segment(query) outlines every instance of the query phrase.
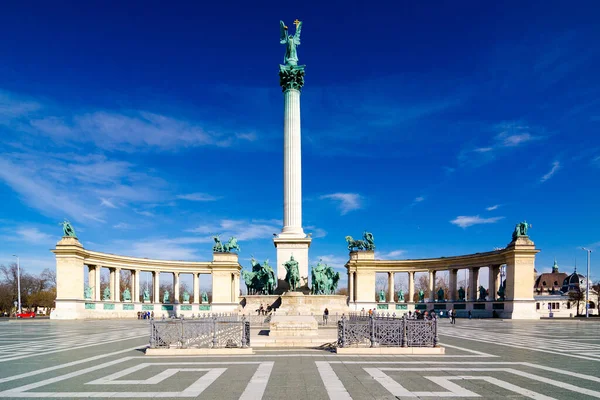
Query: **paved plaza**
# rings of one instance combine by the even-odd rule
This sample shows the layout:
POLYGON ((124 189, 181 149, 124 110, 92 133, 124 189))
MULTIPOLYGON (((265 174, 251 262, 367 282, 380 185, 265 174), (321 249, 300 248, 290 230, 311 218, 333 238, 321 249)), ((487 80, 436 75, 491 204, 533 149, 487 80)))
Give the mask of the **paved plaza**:
POLYGON ((343 356, 319 349, 256 349, 256 354, 249 356, 202 356, 160 357, 143 355, 149 336, 148 321, 57 321, 43 320, 0 322, 0 398, 152 398, 257 399, 307 398, 312 399, 360 399, 451 398, 475 397, 497 399, 503 398, 570 399, 600 398, 600 321, 535 321, 469 320, 458 319, 455 327, 446 320, 440 321, 440 340, 447 350, 445 356, 343 356))

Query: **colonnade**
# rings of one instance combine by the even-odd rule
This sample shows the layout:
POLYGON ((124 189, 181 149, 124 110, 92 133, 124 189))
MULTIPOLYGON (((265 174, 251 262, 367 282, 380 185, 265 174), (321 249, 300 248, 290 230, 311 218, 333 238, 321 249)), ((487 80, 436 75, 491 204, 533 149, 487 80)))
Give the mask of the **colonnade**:
MULTIPOLYGON (((504 316, 511 318, 530 318, 535 312, 532 293, 535 262, 535 256, 539 251, 528 237, 521 236, 509 243, 506 248, 494 251, 460 256, 431 259, 396 260, 376 260, 374 251, 356 251, 350 253, 350 258, 346 265, 348 276, 348 293, 350 306, 356 310, 372 308, 378 304, 376 297, 376 273, 387 273, 387 291, 385 303, 394 303, 395 295, 395 273, 408 273, 408 291, 405 303, 415 303, 415 274, 425 272, 428 276, 428 299, 422 299, 428 303, 437 303, 437 275, 443 272, 449 275, 449 285, 444 301, 453 302, 459 301, 458 275, 460 270, 467 269, 469 273, 465 289, 466 295, 465 302, 498 301, 498 292, 502 284, 500 272, 504 267, 505 274, 503 303, 508 303, 507 307, 503 304, 489 306, 489 311, 502 310, 504 316), (479 292, 479 278, 481 267, 489 270, 486 296, 482 299, 479 292)), ((484 307, 475 305, 477 309, 484 307)))
MULTIPOLYGON (((448 289, 445 300, 454 302, 459 300, 458 273, 462 268, 451 268, 446 270, 440 269, 418 270, 412 270, 399 272, 391 271, 377 271, 387 273, 387 292, 386 294, 387 302, 393 303, 395 298, 395 287, 396 273, 406 273, 408 277, 408 292, 405 298, 405 302, 413 302, 416 294, 415 287, 415 273, 424 272, 428 274, 428 290, 429 296, 427 300, 431 302, 437 301, 437 279, 439 273, 448 272, 449 276, 448 283, 448 289)), ((487 266, 489 272, 486 298, 482 300, 479 296, 479 272, 481 267, 470 267, 465 269, 469 271, 464 289, 466 294, 464 301, 479 301, 483 300, 494 301, 498 298, 497 292, 499 291, 501 283, 501 264, 487 266)), ((357 287, 356 283, 357 275, 357 271, 350 271, 348 274, 348 294, 350 302, 355 302, 357 298, 355 288, 357 287)))
POLYGON ((53 250, 56 256, 57 289, 56 308, 54 314, 54 318, 67 319, 105 317, 119 317, 134 316, 136 311, 155 310, 152 304, 163 304, 160 295, 160 273, 172 273, 173 289, 169 297, 168 306, 160 306, 156 311, 197 311, 204 310, 229 312, 237 309, 240 290, 240 277, 241 267, 236 253, 213 253, 213 261, 201 262, 173 261, 130 257, 92 251, 84 248, 76 237, 64 237, 53 250), (182 274, 191 274, 193 278, 193 295, 191 305, 186 305, 180 302, 180 279, 182 274), (212 300, 208 308, 201 302, 200 279, 201 274, 210 275, 212 283, 212 300), (144 302, 141 286, 141 277, 144 272, 152 273, 152 297, 144 302), (131 294, 131 300, 124 301, 120 287, 121 271, 131 271, 131 281, 128 288, 131 294), (104 301, 100 285, 102 268, 109 269, 109 282, 110 296, 104 301), (88 268, 88 285, 92 290, 88 299, 85 295, 84 268, 88 268), (95 307, 97 302, 101 303, 99 307, 95 307), (153 303, 138 305, 136 303, 153 303))

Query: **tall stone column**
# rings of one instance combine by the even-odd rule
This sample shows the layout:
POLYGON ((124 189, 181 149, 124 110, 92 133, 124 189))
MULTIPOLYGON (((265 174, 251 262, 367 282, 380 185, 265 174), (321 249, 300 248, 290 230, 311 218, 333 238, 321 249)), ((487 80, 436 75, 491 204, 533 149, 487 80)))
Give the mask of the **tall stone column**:
POLYGON ((282 232, 273 240, 277 250, 277 265, 278 287, 288 289, 285 280, 286 271, 284 264, 293 256, 298 263, 301 280, 301 286, 306 286, 308 281, 308 251, 311 241, 305 234, 302 227, 302 184, 301 161, 301 133, 300 100, 301 89, 304 84, 304 65, 280 65, 280 83, 284 96, 284 159, 283 163, 284 193, 284 215, 282 232))
POLYGON ((456 269, 450 269, 449 272, 449 288, 448 299, 451 301, 456 301, 457 299, 457 284, 458 270, 456 269))
POLYGON ((436 274, 434 270, 430 270, 429 273, 429 283, 428 281, 429 287, 429 298, 431 302, 435 302, 435 280, 436 274))
POLYGON ((348 275, 348 291, 349 301, 350 303, 354 302, 354 272, 349 272, 348 275))
POLYGON ((199 274, 197 273, 193 273, 193 302, 194 304, 198 304, 200 303, 200 299, 199 280, 199 274))
POLYGON ((97 265, 94 270, 95 277, 96 287, 94 291, 94 300, 96 301, 100 301, 101 299, 101 266, 97 265))
POLYGON ((96 289, 96 286, 98 286, 96 282, 95 271, 96 266, 92 265, 87 265, 88 271, 88 285, 92 290, 92 300, 94 297, 94 293, 96 289))
POLYGON ((140 279, 141 271, 139 270, 133 270, 132 273, 135 279, 134 279, 132 291, 133 293, 133 302, 140 302, 140 279))
POLYGON ((111 301, 115 301, 115 270, 114 268, 110 268, 109 285, 110 295, 110 299, 111 301))
POLYGON ((114 274, 115 282, 115 288, 114 301, 119 302, 121 301, 120 280, 121 274, 121 269, 119 268, 115 268, 115 276, 114 274))
POLYGON ((472 301, 477 301, 478 297, 478 287, 479 271, 479 267, 472 267, 470 268, 469 269, 469 300, 472 301))
POLYGON ((414 276, 415 272, 414 271, 410 271, 409 273, 408 271, 408 290, 409 302, 413 302, 415 301, 414 298, 415 293, 414 290, 414 276))
POLYGON ((174 292, 172 304, 177 304, 181 301, 179 301, 180 295, 180 279, 179 272, 174 272, 173 275, 173 292, 174 292))
POLYGON ((388 272, 388 302, 394 302, 394 288, 395 284, 394 279, 394 273, 392 272, 388 272))
POLYGON ((159 303, 161 302, 160 295, 160 271, 153 271, 152 276, 153 274, 153 302, 155 303, 159 303))
POLYGON ((496 286, 497 277, 499 270, 499 266, 497 265, 490 265, 489 267, 488 286, 488 299, 493 302, 496 298, 496 292, 498 289, 496 286))

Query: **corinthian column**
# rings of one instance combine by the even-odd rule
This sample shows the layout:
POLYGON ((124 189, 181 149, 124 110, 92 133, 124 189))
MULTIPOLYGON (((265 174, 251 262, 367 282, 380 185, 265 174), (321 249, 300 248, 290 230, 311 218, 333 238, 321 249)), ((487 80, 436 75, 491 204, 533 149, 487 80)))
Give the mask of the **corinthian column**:
POLYGON ((279 66, 280 83, 284 97, 284 154, 283 160, 284 200, 283 227, 281 233, 273 240, 277 250, 277 264, 278 290, 282 291, 288 289, 285 281, 286 271, 284 265, 293 256, 298 265, 300 276, 300 286, 306 286, 308 278, 308 249, 312 240, 306 237, 302 227, 302 182, 301 159, 301 132, 300 99, 301 90, 304 84, 304 66, 294 62, 279 66))

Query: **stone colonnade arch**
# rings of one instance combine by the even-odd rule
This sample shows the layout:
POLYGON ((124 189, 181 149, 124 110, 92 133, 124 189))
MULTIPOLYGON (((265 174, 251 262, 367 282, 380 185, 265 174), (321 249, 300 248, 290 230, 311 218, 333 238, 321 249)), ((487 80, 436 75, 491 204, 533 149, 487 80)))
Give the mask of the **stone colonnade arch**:
POLYGON ((228 312, 237 311, 239 298, 241 266, 238 261, 238 255, 234 253, 213 253, 213 261, 205 262, 173 261, 131 257, 93 251, 85 249, 76 237, 63 237, 52 251, 56 256, 57 296, 55 309, 50 317, 56 319, 103 318, 136 318, 139 311, 153 311, 157 316, 166 315, 188 315, 201 312, 228 312), (179 274, 193 274, 193 297, 191 303, 180 303, 179 282, 179 274), (159 277, 161 273, 173 273, 173 293, 166 304, 159 297, 159 277), (153 279, 153 298, 141 302, 140 279, 141 272, 151 272, 153 279), (201 300, 199 281, 199 274, 210 274, 212 279, 212 300, 210 304, 201 300), (130 292, 132 300, 124 300, 119 289, 120 270, 128 270, 132 272, 130 292), (108 268, 110 272, 109 284, 110 296, 106 301, 100 291, 100 268, 108 268), (84 269, 88 266, 88 281, 92 291, 89 296, 85 296, 84 277, 84 269))
POLYGON ((395 260, 375 260, 375 251, 355 251, 350 253, 350 260, 345 264, 348 274, 348 291, 350 309, 357 311, 376 308, 382 310, 395 311, 427 310, 434 309, 438 310, 461 309, 466 313, 470 311, 486 316, 498 315, 504 318, 527 319, 537 319, 532 289, 534 276, 535 256, 539 251, 527 236, 519 236, 503 249, 488 252, 459 256, 430 259, 395 260), (430 297, 422 303, 412 301, 415 294, 415 283, 414 276, 415 272, 428 272, 430 297), (445 300, 436 306, 435 289, 436 274, 440 271, 449 271, 449 282, 448 305, 445 300), (394 304, 394 275, 398 272, 408 272, 408 291, 405 302, 394 304), (388 272, 388 292, 385 297, 392 301, 377 302, 374 297, 376 290, 376 273, 388 272), (457 289, 458 278, 456 273, 461 269, 469 269, 468 297, 463 301, 459 301, 457 289), (477 286, 479 271, 483 267, 489 267, 488 299, 480 299, 477 286), (500 287, 500 271, 502 265, 506 266, 504 299, 498 299, 497 292, 500 287), (428 303, 433 303, 433 307, 428 307, 428 303))

